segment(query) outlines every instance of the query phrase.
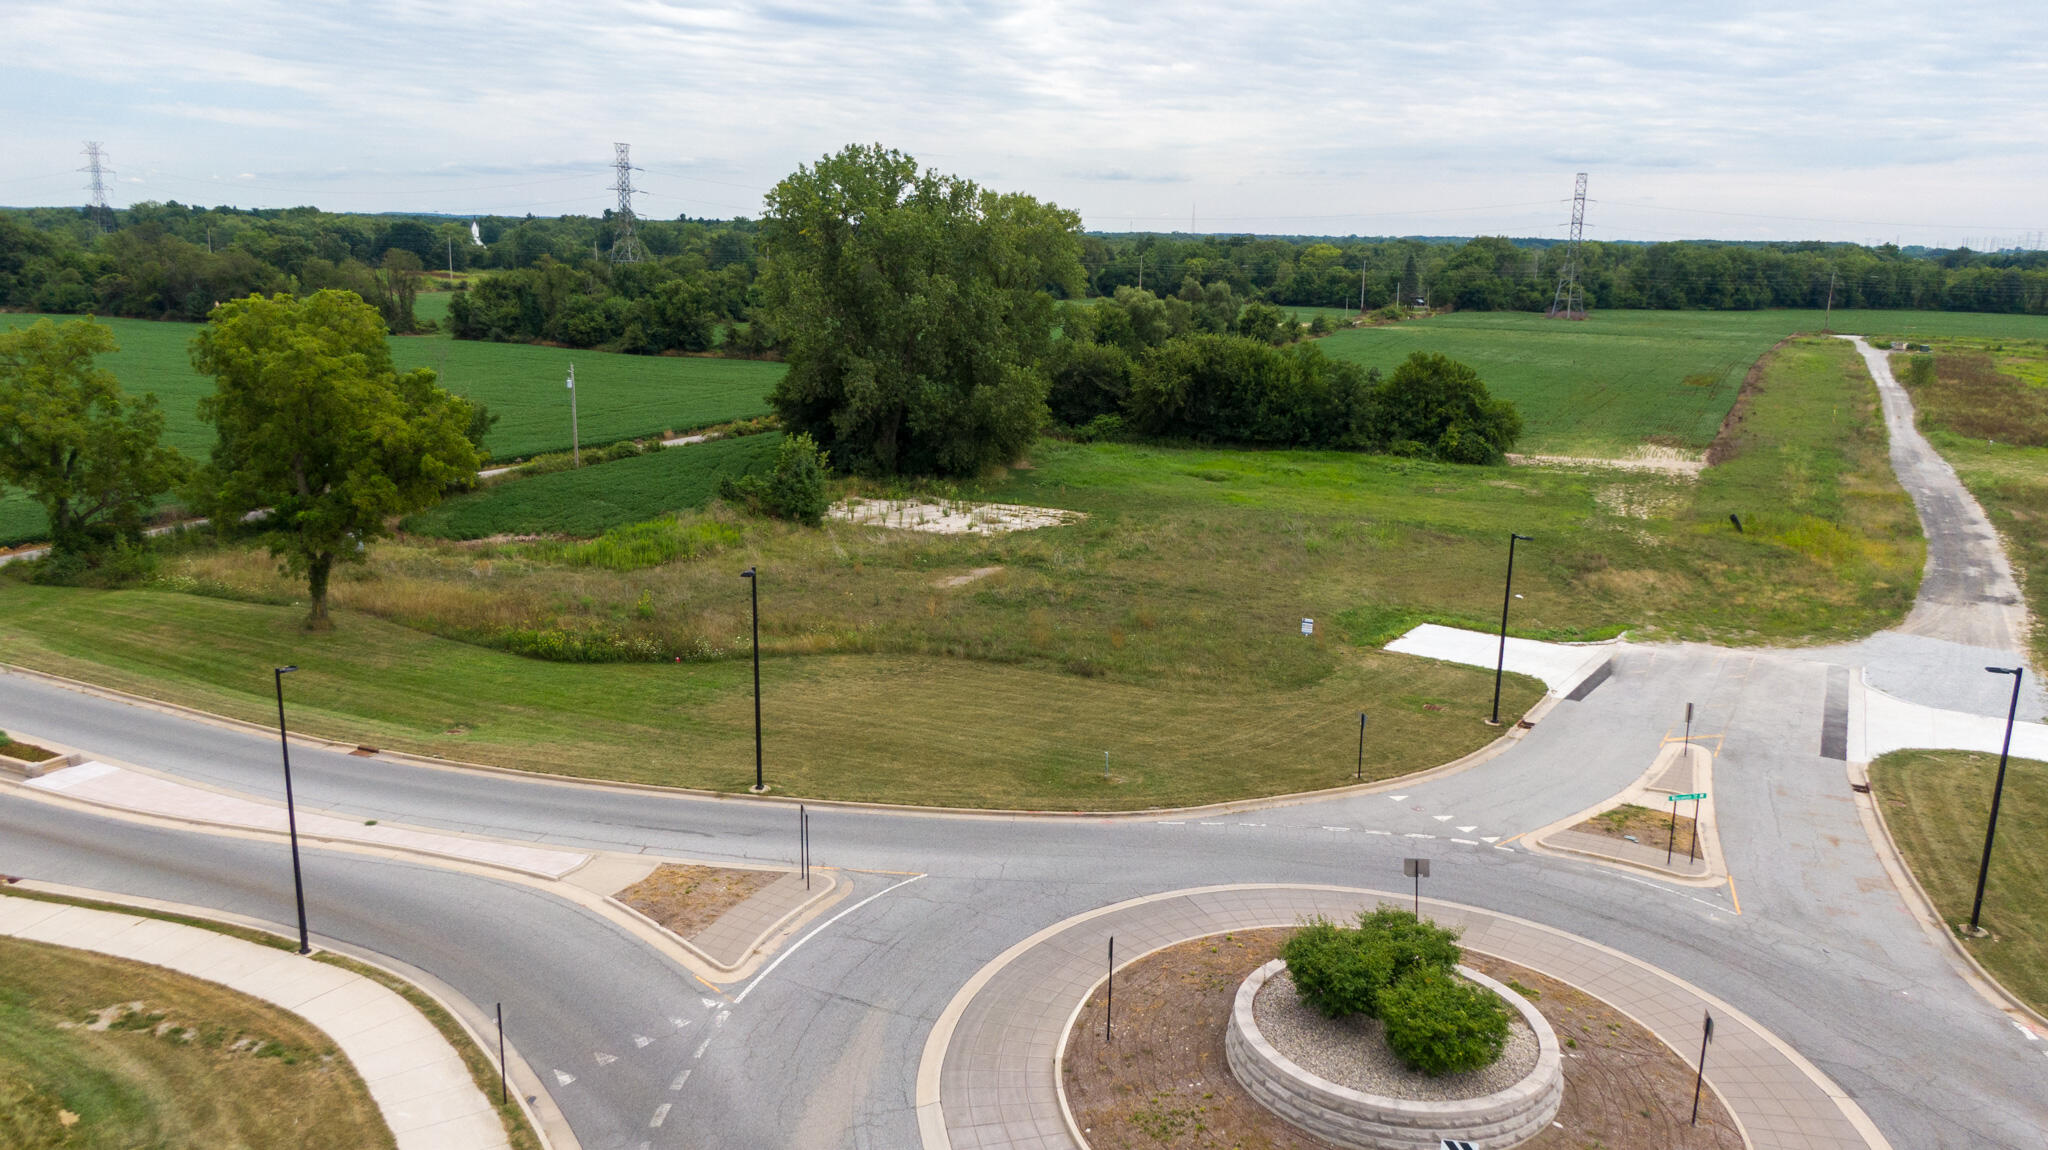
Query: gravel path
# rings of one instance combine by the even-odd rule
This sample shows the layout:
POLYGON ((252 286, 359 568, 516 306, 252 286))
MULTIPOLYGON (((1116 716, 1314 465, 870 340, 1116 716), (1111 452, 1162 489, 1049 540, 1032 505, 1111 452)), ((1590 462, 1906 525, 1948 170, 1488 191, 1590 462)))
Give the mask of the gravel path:
POLYGON ((1290 977, 1283 974, 1267 980, 1254 1001, 1254 1016, 1261 1033, 1280 1053, 1304 1069, 1331 1082, 1367 1093, 1415 1100, 1444 1101, 1481 1097, 1517 1083, 1536 1067, 1539 1043, 1527 1024, 1511 1012, 1509 1038, 1501 1058, 1489 1067, 1463 1074, 1434 1078, 1407 1069, 1384 1041, 1382 1022, 1360 1016, 1339 1020, 1327 1019, 1300 1001, 1290 977))

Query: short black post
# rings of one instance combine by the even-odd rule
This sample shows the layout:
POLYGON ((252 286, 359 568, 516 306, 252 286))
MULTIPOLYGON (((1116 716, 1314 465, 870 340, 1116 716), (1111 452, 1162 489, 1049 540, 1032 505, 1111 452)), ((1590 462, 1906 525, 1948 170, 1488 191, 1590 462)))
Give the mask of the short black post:
POLYGON ((1691 1121, 1691 1125, 1696 1126, 1700 1099, 1703 1083, 1704 1065, 1708 1044, 1713 1036, 1714 1022, 1710 1012, 1705 1012, 1704 1017, 1702 1046, 1696 1076, 1696 1086, 1691 1121))
POLYGON ((1696 798, 1694 820, 1690 842, 1688 860, 1689 864, 1696 860, 1697 854, 1698 830, 1701 806, 1701 800, 1696 798))
POLYGON ((1674 851, 1675 843, 1675 825, 1677 802, 1674 800, 1670 802, 1671 816, 1670 823, 1667 833, 1667 867, 1670 865, 1674 851))
POLYGON ((762 733, 758 615, 758 582, 757 569, 750 566, 741 576, 749 581, 752 612, 752 649, 755 725, 756 763, 756 781, 752 789, 755 794, 766 791, 763 775, 762 733))
POLYGON ((501 1089, 501 1105, 508 1103, 509 1099, 507 1084, 502 1003, 497 1003, 498 1050, 500 1065, 501 1089))
POLYGON ((1113 1042, 1113 986, 1115 965, 1114 960, 1114 935, 1108 938, 1108 973, 1105 985, 1105 1043, 1113 1042))
POLYGON ((299 847, 296 832, 295 808, 289 760, 289 750, 282 690, 282 675, 297 671, 296 665, 274 668, 284 780, 286 793, 288 820, 299 931, 299 955, 310 954, 309 937, 303 887, 299 847))
POLYGON ((1367 713, 1361 712, 1359 716, 1360 722, 1359 726, 1358 757, 1355 775, 1355 781, 1362 781, 1362 768, 1363 746, 1367 722, 1367 713))
POLYGON ((1997 774, 1984 847, 1969 926, 1970 934, 1978 934, 1980 917, 1999 813, 2017 707, 2023 678, 2023 667, 1985 667, 1988 672, 2013 675, 2014 681, 2005 736, 1997 774))
POLYGON ((1500 726, 1499 705, 1504 665, 1505 639, 1512 592, 1512 574, 1514 562, 1515 542, 1520 541, 1530 541, 1531 537, 1523 536, 1511 532, 1510 547, 1504 591, 1503 608, 1500 630, 1495 684, 1490 725, 1500 726))

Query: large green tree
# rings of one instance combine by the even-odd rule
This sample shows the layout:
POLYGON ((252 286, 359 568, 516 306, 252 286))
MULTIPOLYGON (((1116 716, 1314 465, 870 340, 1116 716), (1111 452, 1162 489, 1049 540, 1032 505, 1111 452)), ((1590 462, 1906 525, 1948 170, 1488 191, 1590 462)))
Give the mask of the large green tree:
POLYGON ((326 290, 301 299, 285 294, 236 300, 217 307, 194 342, 193 363, 218 381, 217 392, 201 402, 200 416, 217 427, 218 441, 196 484, 198 499, 220 522, 233 522, 264 508, 260 522, 267 544, 289 573, 306 578, 311 602, 308 626, 326 629, 328 583, 335 564, 360 560, 366 543, 387 533, 388 520, 433 504, 451 487, 471 481, 481 460, 468 435, 474 413, 471 404, 439 388, 431 369, 395 373, 380 314, 353 292, 326 290))
POLYGON ((180 453, 160 442, 164 418, 153 393, 130 401, 112 374, 95 365, 95 357, 117 350, 112 330, 87 319, 62 323, 40 320, 24 328, 0 332, 0 485, 18 487, 45 507, 56 554, 75 559, 94 555, 121 541, 139 539, 145 519, 157 498, 183 480, 191 465, 180 453))
POLYGON ((780 337, 791 368, 769 398, 788 430, 812 434, 840 465, 856 472, 966 475, 1016 459, 1046 419, 1044 368, 1056 327, 1055 294, 1079 295, 1083 281, 1078 215, 1020 194, 1002 194, 918 166, 912 157, 876 146, 852 146, 789 175, 768 194, 760 245, 765 257, 761 286, 768 321, 780 337))

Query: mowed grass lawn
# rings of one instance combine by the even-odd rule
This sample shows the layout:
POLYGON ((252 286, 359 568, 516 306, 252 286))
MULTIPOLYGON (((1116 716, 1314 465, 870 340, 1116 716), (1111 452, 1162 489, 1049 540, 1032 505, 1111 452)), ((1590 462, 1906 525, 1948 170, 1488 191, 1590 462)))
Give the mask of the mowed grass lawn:
MULTIPOLYGON (((1874 793, 1895 841, 1943 919, 1951 927, 1969 923, 1997 768, 1997 755, 1954 751, 1902 751, 1884 755, 1870 766, 1874 793)), ((2005 987, 2040 1011, 2048 1011, 2048 900, 2043 897, 2048 881, 2048 763, 2016 758, 2009 763, 1981 922, 1993 937, 1962 940, 1964 945, 2005 987)))
MULTIPOLYGON (((457 341, 444 336, 390 337, 395 365, 402 369, 434 367, 450 391, 484 403, 499 419, 486 443, 497 458, 520 458, 571 446, 569 398, 565 382, 570 363, 576 364, 579 436, 586 446, 710 425, 767 412, 766 396, 786 369, 778 363, 698 357, 641 357, 525 345, 457 341)), ((197 402, 213 391, 213 380, 192 370, 188 348, 200 325, 105 318, 121 349, 100 361, 131 394, 156 393, 166 415, 166 441, 195 458, 204 460, 213 443, 213 429, 198 419, 197 402)), ((16 491, 0 496, 0 547, 42 538, 48 530, 42 510, 16 491)), ((43 317, 62 322, 79 317, 3 313, 0 325, 21 326, 43 317)))
MULTIPOLYGON (((1794 333, 1822 331, 1825 319, 1820 311, 1782 310, 1741 312, 1596 310, 1586 321, 1562 321, 1531 313, 1463 312, 1339 332, 1319 343, 1332 356, 1389 371, 1416 350, 1442 353, 1475 367, 1494 393, 1516 402, 1527 427, 1518 452, 1613 457, 1648 444, 1698 451, 1711 443, 1749 368, 1773 344, 1794 333)), ((1884 333, 1894 335, 1992 334, 2048 336, 2048 317, 1837 309, 1830 322, 1834 331, 1884 333)))
POLYGON ((11 938, 0 939, 0 1144, 16 1150, 69 1147, 147 1147, 174 1150, 244 1147, 254 1150, 351 1150, 396 1145, 360 1078, 326 1035, 289 1012, 214 984, 149 965, 11 938))

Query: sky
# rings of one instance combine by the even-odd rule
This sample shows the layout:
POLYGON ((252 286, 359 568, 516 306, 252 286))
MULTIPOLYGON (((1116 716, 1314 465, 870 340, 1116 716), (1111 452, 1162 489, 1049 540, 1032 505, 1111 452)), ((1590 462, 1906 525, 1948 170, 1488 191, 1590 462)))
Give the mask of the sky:
POLYGON ((2048 3, 1809 3, 1523 2, 1068 3, 786 2, 714 5, 654 0, 337 2, 333 0, 0 0, 1 204, 84 203, 83 142, 101 141, 113 172, 108 200, 471 214, 596 214, 613 205, 613 143, 629 142, 641 216, 757 216, 763 193, 785 174, 853 142, 886 144, 937 169, 1076 209, 1089 229, 1346 235, 1566 235, 1575 173, 1588 172, 1588 239, 1836 240, 1973 247, 2048 246, 2048 3))

